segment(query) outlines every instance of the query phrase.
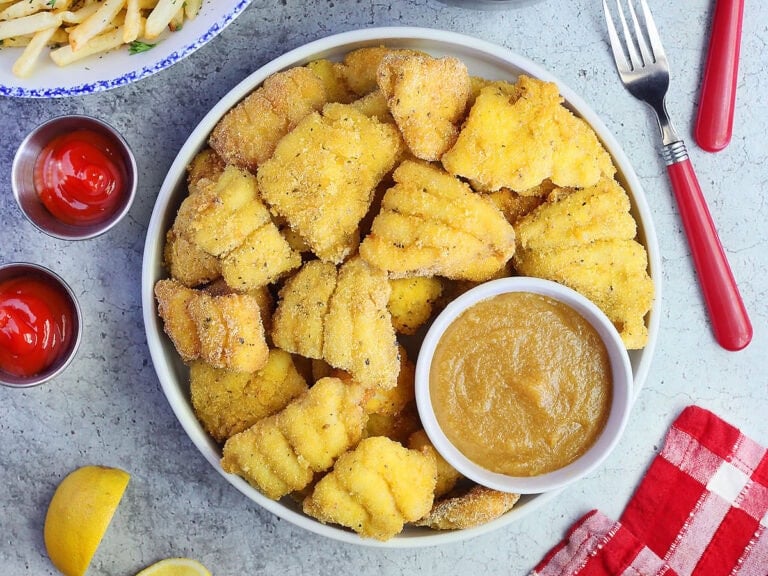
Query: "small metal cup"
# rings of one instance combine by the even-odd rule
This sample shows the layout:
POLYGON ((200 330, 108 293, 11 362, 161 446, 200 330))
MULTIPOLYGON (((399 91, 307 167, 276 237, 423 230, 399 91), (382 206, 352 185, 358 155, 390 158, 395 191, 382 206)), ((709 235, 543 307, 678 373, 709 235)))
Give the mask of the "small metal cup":
POLYGON ((12 187, 14 196, 22 212, 31 223, 44 233, 57 238, 67 240, 83 240, 93 238, 106 232, 116 225, 129 210, 135 197, 137 184, 137 168, 134 156, 129 146, 122 136, 114 128, 102 121, 91 117, 79 115, 68 115, 51 119, 36 128, 23 140, 16 153, 12 167, 12 187), (124 192, 121 202, 109 219, 96 223, 77 225, 68 224, 59 220, 48 211, 41 201, 35 188, 34 179, 34 171, 37 158, 46 145, 58 136, 82 129, 90 130, 100 134, 110 142, 124 166, 126 179, 124 192))
POLYGON ((30 263, 8 263, 0 266, 0 283, 19 277, 37 277, 59 288, 70 304, 73 321, 71 328, 72 336, 67 349, 63 351, 55 362, 40 373, 27 377, 16 376, 0 369, 0 385, 16 388, 24 388, 36 386, 52 379, 62 373, 74 358, 82 338, 82 316, 80 307, 74 293, 67 283, 57 274, 42 266, 30 263))

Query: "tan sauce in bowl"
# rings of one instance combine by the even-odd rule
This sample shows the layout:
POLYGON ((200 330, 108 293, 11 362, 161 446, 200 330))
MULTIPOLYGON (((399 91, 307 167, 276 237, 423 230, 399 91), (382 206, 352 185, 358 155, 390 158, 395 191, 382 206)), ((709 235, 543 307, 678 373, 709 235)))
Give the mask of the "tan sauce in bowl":
POLYGON ((556 470, 570 463, 588 450, 602 431, 609 413, 612 395, 610 362, 605 345, 589 322, 568 306, 548 297, 526 292, 513 292, 495 296, 477 303, 464 312, 448 327, 437 345, 430 369, 430 396, 438 422, 451 443, 470 460, 491 471, 508 475, 529 477, 556 470))

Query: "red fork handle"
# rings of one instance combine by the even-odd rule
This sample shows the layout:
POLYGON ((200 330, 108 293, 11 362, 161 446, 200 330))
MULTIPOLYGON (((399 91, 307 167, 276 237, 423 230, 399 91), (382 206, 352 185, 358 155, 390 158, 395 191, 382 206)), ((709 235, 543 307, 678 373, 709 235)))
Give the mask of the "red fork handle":
POLYGON ((672 186, 699 279, 715 337, 719 344, 724 348, 732 351, 741 350, 750 343, 753 332, 749 318, 723 249, 690 160, 685 159, 667 166, 672 186))
POLYGON ((726 147, 731 140, 733 124, 738 72, 738 65, 742 27, 744 0, 717 0, 713 20, 706 66, 704 74, 694 136, 700 147, 710 152, 716 152, 726 147))

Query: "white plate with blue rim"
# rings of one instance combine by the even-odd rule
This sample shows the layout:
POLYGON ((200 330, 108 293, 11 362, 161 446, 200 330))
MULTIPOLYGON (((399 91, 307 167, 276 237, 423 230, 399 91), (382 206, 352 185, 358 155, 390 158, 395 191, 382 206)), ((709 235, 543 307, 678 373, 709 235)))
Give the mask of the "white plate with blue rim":
POLYGON ((15 47, 0 47, 0 96, 32 98, 54 98, 83 95, 107 90, 132 83, 167 68, 197 50, 216 36, 250 4, 251 0, 203 0, 200 11, 194 19, 185 21, 182 29, 175 32, 167 32, 148 50, 133 54, 129 44, 100 55, 95 55, 64 67, 59 67, 53 62, 45 51, 40 56, 33 73, 27 78, 16 77, 12 72, 13 65, 24 49, 15 47))

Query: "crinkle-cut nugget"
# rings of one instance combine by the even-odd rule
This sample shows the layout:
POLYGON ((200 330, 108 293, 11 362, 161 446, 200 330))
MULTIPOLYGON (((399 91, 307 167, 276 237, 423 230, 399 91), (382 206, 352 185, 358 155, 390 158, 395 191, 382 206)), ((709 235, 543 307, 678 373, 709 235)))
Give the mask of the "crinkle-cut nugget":
POLYGON ((221 272, 223 277, 229 285, 238 290, 247 290, 273 283, 287 273, 299 267, 302 261, 300 252, 294 251, 275 225, 269 221, 249 234, 241 244, 222 257, 221 262, 221 272))
POLYGON ((436 502, 432 510, 428 515, 415 523, 420 526, 425 526, 438 530, 454 530, 471 528, 485 524, 499 517, 511 509, 519 499, 520 495, 515 493, 507 493, 476 485, 471 488, 463 494, 449 497, 436 502))
POLYGON ((436 302, 442 293, 443 285, 440 279, 436 277, 409 277, 411 278, 390 279, 391 294, 387 306, 392 318, 392 322, 396 332, 401 334, 412 335, 431 318, 436 302))
POLYGON ((260 309, 256 299, 252 295, 235 293, 219 296, 213 296, 199 290, 187 305, 187 312, 194 324, 200 343, 200 357, 215 367, 246 372, 253 372, 259 370, 266 364, 268 357, 268 348, 265 338, 260 309))
POLYGON ((219 260, 215 257, 199 248, 194 242, 189 239, 188 235, 173 227, 167 232, 163 255, 164 264, 171 276, 190 288, 199 286, 215 280, 221 276, 221 268, 219 260))
POLYGON ((466 65, 455 57, 434 58, 427 55, 388 54, 382 60, 377 71, 377 83, 387 100, 389 109, 397 124, 410 151, 418 158, 429 161, 438 160, 455 142, 459 132, 458 125, 464 116, 471 88, 470 78, 466 65))
POLYGON ((553 280, 570 287, 594 302, 614 324, 628 349, 641 349, 647 344, 648 333, 644 318, 652 305, 654 294, 654 284, 647 271, 648 260, 645 248, 635 240, 621 239, 608 239, 567 247, 558 247, 547 250, 519 250, 514 257, 515 266, 520 274, 553 280))
POLYGON ((358 98, 358 95, 349 88, 347 81, 343 64, 325 59, 319 59, 309 62, 306 66, 322 80, 325 90, 327 102, 332 102, 349 103, 358 98))
POLYGON ((519 192, 533 187, 552 175, 554 152, 553 143, 560 133, 554 119, 561 100, 557 86, 553 83, 543 82, 521 75, 516 84, 496 82, 484 87, 476 99, 453 147, 442 156, 441 161, 448 172, 477 182, 486 190, 493 191, 506 187, 519 192))
MULTIPOLYGON (((267 286, 261 286, 259 287, 245 291, 245 293, 254 298, 259 307, 262 319, 262 323, 266 335, 271 331, 272 316, 275 308, 274 297, 267 286)), ((223 278, 221 278, 204 287, 205 292, 213 296, 218 296, 239 292, 229 286, 223 278)))
POLYGON ((360 441, 365 421, 365 415, 361 405, 363 397, 361 387, 347 384, 336 378, 323 378, 279 412, 257 422, 249 428, 229 438, 224 445, 221 465, 226 472, 238 474, 268 497, 276 500, 292 492, 301 490, 312 482, 315 474, 330 469, 337 458, 360 441))
POLYGON ((609 178, 602 178, 596 185, 586 188, 574 190, 564 190, 556 194, 559 200, 551 202, 546 202, 518 221, 515 226, 517 243, 519 248, 543 250, 573 246, 597 240, 614 238, 633 239, 636 235, 637 225, 630 211, 631 206, 629 196, 617 182, 609 178))
POLYGON ((415 366, 408 357, 404 347, 398 346, 400 366, 396 386, 388 389, 379 388, 375 389, 370 397, 366 401, 364 407, 367 414, 396 415, 403 411, 408 404, 415 401, 415 366))
POLYGON ((295 232, 301 235, 320 259, 336 263, 342 262, 355 248, 359 239, 357 232, 358 225, 369 209, 376 186, 393 167, 402 150, 402 141, 396 127, 368 117, 350 105, 333 103, 325 106, 322 114, 311 113, 280 141, 273 156, 261 165, 257 174, 261 195, 275 213, 284 218, 295 232))
POLYGON ((512 227, 492 202, 471 190, 468 185, 433 165, 405 160, 394 172, 395 185, 385 193, 381 210, 374 220, 371 231, 361 244, 359 253, 367 262, 388 272, 391 278, 438 275, 453 279, 486 280, 502 269, 515 250, 515 234, 512 227))
POLYGON ((251 373, 219 369, 199 360, 190 364, 190 392, 193 409, 197 417, 214 440, 221 443, 231 436, 248 428, 258 421, 283 409, 289 403, 308 389, 306 382, 296 369, 291 355, 281 350, 271 349, 265 366, 257 372, 251 373))
POLYGON ((322 79, 307 67, 295 67, 277 73, 265 79, 264 83, 228 112, 215 126, 209 139, 210 146, 229 164, 255 172, 260 164, 272 155, 278 141, 298 124, 300 120, 312 111, 320 110, 327 100, 326 91, 322 79))
POLYGON ((497 191, 489 193, 487 196, 499 209, 504 215, 508 222, 514 226, 517 235, 516 225, 519 220, 531 212, 545 201, 545 198, 538 196, 524 196, 507 188, 503 188, 497 191))
POLYGON ((336 265, 318 260, 312 260, 307 262, 292 276, 287 280, 279 293, 279 301, 273 317, 272 330, 272 340, 277 347, 292 353, 318 360, 323 358, 323 351, 325 318, 328 311, 331 297, 336 287, 337 279, 337 270, 336 265))
POLYGON ((386 273, 372 266, 356 256, 340 267, 335 290, 330 299, 324 322, 323 345, 323 358, 331 365, 349 373, 354 380, 368 388, 376 387, 385 389, 395 387, 400 366, 396 336, 387 307, 390 291, 386 273))
POLYGON ((367 116, 377 118, 380 122, 394 124, 395 121, 391 114, 387 103, 387 99, 384 95, 381 90, 376 90, 350 103, 349 104, 367 116))
POLYGON ((555 119, 558 129, 558 137, 554 142, 554 152, 551 179, 556 185, 563 187, 585 187, 592 186, 604 177, 612 178, 616 172, 611 158, 594 131, 584 120, 574 115, 564 106, 558 106, 555 110, 555 119))
POLYGON ((405 445, 411 435, 422 427, 415 401, 408 403, 402 410, 395 414, 381 413, 375 413, 369 414, 366 424, 365 437, 371 437, 382 436, 401 443, 405 445))
POLYGON ((415 521, 427 514, 433 504, 436 470, 434 460, 423 453, 405 448, 396 442, 384 437, 370 437, 361 441, 357 448, 341 456, 331 472, 321 479, 303 505, 304 512, 324 523, 336 523, 350 528, 362 536, 385 541, 401 532, 405 523, 415 521))
POLYGON ((414 55, 425 53, 407 49, 395 49, 382 46, 366 47, 351 51, 345 55, 343 62, 343 71, 348 87, 359 96, 367 95, 377 89, 377 69, 383 58, 390 54, 414 55))
POLYGON ((188 216, 191 239, 203 250, 215 256, 221 256, 239 246, 247 236, 258 228, 270 222, 269 211, 259 196, 256 178, 250 173, 229 165, 216 180, 199 180, 199 191, 193 196, 188 216))
POLYGON ((189 303, 197 297, 198 292, 185 286, 180 282, 174 279, 164 279, 157 282, 154 287, 155 296, 157 300, 158 312, 163 322, 163 329, 172 342, 184 362, 189 362, 200 357, 201 350, 201 344, 194 321, 187 311, 189 303))
POLYGON ((426 454, 435 459, 436 467, 436 475, 435 498, 438 498, 450 492, 463 477, 459 472, 444 459, 434 447, 426 433, 422 428, 409 436, 407 444, 408 448, 416 450, 426 454))

